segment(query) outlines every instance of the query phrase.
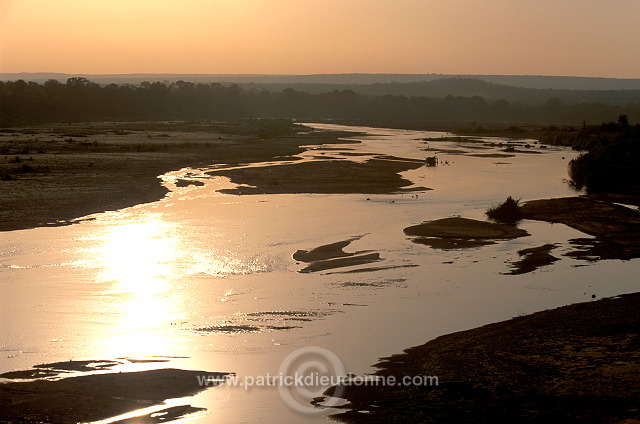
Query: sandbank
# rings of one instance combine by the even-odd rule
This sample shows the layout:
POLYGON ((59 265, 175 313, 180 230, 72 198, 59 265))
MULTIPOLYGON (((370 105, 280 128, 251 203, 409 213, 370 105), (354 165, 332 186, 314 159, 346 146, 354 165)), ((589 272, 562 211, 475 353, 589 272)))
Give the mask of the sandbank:
POLYGON ((368 264, 373 262, 377 262, 382 260, 379 253, 370 251, 345 252, 343 249, 353 242, 361 237, 355 237, 355 238, 323 245, 307 250, 299 249, 291 257, 297 261, 309 264, 298 272, 305 273, 316 272, 339 268, 368 264))
POLYGON ((513 226, 459 217, 450 217, 426 222, 405 228, 404 231, 406 235, 413 237, 412 241, 419 244, 424 244, 437 249, 456 249, 476 247, 495 243, 495 240, 516 238, 529 235, 526 231, 513 226))
MULTIPOLYGON (((204 122, 103 122, 68 124, 54 124, 0 129, 0 231, 17 230, 43 226, 64 225, 91 214, 129 207, 162 199, 170 191, 160 183, 159 175, 186 167, 197 167, 218 164, 236 165, 267 161, 285 160, 306 150, 301 146, 330 143, 347 143, 341 138, 355 133, 335 131, 309 131, 295 135, 296 127, 287 128, 290 133, 265 139, 260 137, 261 128, 252 120, 233 122, 208 121, 204 122)), ((187 184, 179 181, 178 186, 187 184)))
POLYGON ((322 194, 360 193, 365 194, 382 194, 412 191, 423 191, 429 189, 424 187, 409 187, 414 184, 397 173, 424 166, 424 162, 409 160, 397 160, 393 158, 374 158, 362 163, 345 160, 319 160, 308 162, 293 163, 210 171, 209 174, 223 176, 230 178, 232 182, 241 185, 235 188, 220 190, 224 193, 240 195, 313 193, 322 194))

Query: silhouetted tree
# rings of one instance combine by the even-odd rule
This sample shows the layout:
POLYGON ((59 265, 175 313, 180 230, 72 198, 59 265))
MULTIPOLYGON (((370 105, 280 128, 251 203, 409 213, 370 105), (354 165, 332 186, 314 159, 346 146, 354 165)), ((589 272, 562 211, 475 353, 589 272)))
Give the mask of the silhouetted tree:
POLYGON ((618 118, 618 122, 621 126, 626 127, 630 124, 629 123, 628 115, 624 114, 620 114, 618 118))

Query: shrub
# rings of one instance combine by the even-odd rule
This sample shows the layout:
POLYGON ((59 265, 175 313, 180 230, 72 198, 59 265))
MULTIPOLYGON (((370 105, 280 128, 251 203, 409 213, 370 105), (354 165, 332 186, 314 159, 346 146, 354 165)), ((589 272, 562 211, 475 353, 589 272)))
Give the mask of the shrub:
POLYGON ((640 139, 634 139, 612 140, 608 145, 595 147, 569 162, 569 175, 573 186, 578 189, 586 188, 587 192, 591 193, 623 191, 628 188, 640 186, 640 174, 637 170, 640 166, 640 139))
POLYGON ((493 206, 487 209, 486 214, 489 218, 505 223, 514 223, 522 219, 522 213, 519 206, 520 199, 513 199, 510 195, 504 202, 496 206, 493 206))

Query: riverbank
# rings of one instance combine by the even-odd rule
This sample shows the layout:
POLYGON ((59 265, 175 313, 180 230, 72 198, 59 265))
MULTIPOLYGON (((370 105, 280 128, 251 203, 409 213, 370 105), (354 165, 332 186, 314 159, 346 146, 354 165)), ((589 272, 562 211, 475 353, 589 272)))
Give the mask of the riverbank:
POLYGON ((143 122, 60 124, 4 129, 0 133, 0 196, 3 200, 0 209, 0 231, 17 230, 43 226, 68 224, 81 217, 96 213, 129 207, 162 199, 170 191, 161 184, 158 175, 185 167, 195 167, 216 164, 236 165, 256 162, 285 160, 305 150, 303 145, 345 142, 339 139, 353 133, 308 131, 295 133, 304 127, 283 124, 275 130, 258 121, 241 121, 237 122, 143 122))
POLYGON ((339 421, 352 423, 405 421, 429 423, 452 422, 480 423, 513 422, 529 423, 546 422, 596 423, 609 422, 637 423, 640 394, 640 349, 637 332, 640 327, 640 292, 617 297, 566 306, 439 337, 423 345, 407 349, 403 353, 382 359, 375 374, 379 376, 395 376, 399 382, 403 376, 438 376, 438 386, 372 387, 344 386, 348 412, 333 416, 339 421))
POLYGON ((520 208, 523 218, 564 224, 596 238, 583 238, 572 240, 576 250, 568 255, 579 258, 604 259, 621 259, 626 260, 640 257, 640 240, 638 236, 640 232, 640 198, 638 194, 626 193, 628 194, 604 194, 562 198, 534 200, 524 203, 520 208))

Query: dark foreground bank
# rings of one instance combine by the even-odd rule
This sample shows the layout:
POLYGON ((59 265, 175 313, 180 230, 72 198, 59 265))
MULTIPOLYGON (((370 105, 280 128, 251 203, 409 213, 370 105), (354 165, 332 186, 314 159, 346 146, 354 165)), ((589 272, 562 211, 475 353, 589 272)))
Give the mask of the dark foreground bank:
POLYGON ((346 412, 333 417, 344 422, 498 423, 526 423, 549 422, 578 423, 637 423, 640 416, 640 293, 567 306, 439 337, 423 345, 407 349, 404 353, 385 358, 378 364, 376 375, 398 377, 420 375, 438 376, 438 387, 347 387, 343 397, 349 401, 346 412))
POLYGON ((208 388, 221 384, 230 374, 166 368, 128 372, 114 372, 111 368, 129 362, 168 362, 168 359, 150 359, 120 358, 116 360, 97 360, 71 361, 37 365, 29 370, 14 371, 0 374, 0 378, 5 380, 0 384, 0 422, 9 424, 36 423, 64 424, 102 420, 157 405, 153 411, 140 414, 134 418, 118 420, 113 424, 155 424, 172 421, 195 414, 204 413, 207 409, 188 404, 190 397, 208 388), (213 376, 220 381, 203 386, 199 380, 204 376, 213 376), (165 404, 166 399, 174 399, 172 406, 165 404), (176 398, 185 398, 176 403, 176 398))

